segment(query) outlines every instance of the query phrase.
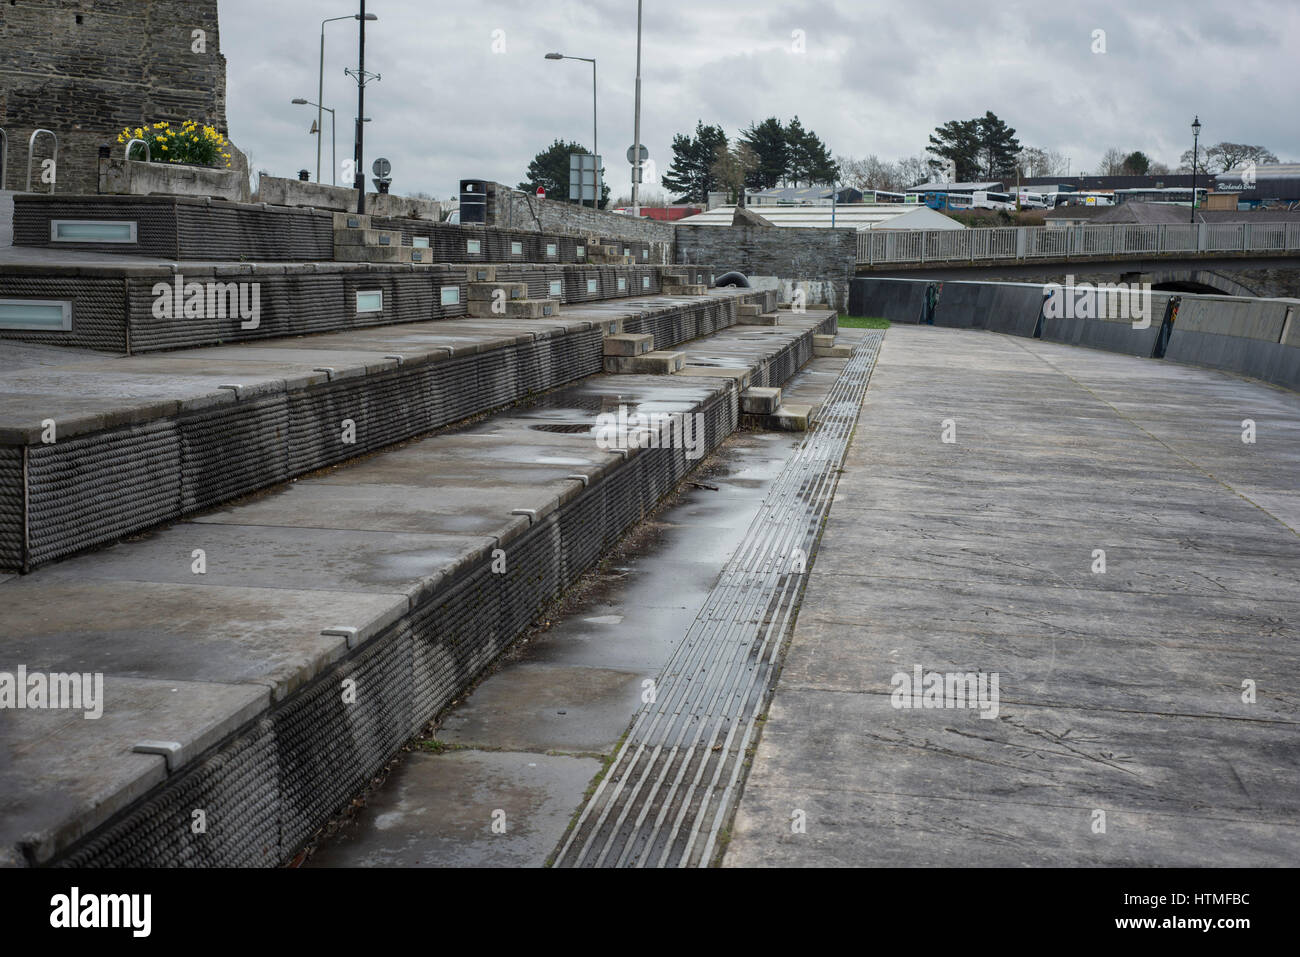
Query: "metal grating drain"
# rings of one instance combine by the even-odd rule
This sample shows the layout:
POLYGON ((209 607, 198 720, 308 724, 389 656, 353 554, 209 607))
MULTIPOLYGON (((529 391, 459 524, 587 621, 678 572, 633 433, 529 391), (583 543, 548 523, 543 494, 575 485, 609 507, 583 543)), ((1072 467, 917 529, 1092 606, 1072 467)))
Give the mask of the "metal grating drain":
POLYGON ((621 749, 559 849, 553 865, 569 867, 708 866, 737 796, 746 754, 776 682, 775 662, 805 581, 806 562, 816 545, 883 336, 878 333, 864 336, 818 412, 813 425, 774 483, 740 545, 656 682, 656 701, 642 706, 621 749))

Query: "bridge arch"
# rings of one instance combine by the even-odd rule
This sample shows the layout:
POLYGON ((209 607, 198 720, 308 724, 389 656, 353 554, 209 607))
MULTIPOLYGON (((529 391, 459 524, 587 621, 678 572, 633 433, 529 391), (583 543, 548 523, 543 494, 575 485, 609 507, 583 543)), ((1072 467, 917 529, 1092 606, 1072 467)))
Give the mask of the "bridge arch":
POLYGON ((1142 280, 1151 283, 1153 291, 1181 292, 1248 297, 1259 297, 1261 293, 1232 277, 1211 270, 1186 267, 1164 269, 1142 274, 1142 280))

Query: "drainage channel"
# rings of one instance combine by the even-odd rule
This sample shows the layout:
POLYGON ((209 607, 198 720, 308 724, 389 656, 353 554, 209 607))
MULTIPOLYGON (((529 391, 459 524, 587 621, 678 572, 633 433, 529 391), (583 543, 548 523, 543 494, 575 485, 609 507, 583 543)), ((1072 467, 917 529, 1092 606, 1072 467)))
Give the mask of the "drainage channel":
POLYGON ((559 867, 667 867, 708 866, 719 847, 719 837, 738 796, 747 755, 775 683, 777 655, 791 625, 811 555, 820 534, 883 336, 876 332, 863 337, 815 416, 813 425, 768 492, 744 538, 642 705, 621 747, 552 862, 559 867))

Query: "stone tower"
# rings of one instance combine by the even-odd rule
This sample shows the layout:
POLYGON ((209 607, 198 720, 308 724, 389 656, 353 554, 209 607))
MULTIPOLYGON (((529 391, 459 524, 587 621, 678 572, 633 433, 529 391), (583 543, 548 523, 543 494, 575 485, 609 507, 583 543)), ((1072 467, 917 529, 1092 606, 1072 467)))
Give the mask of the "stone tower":
MULTIPOLYGON (((26 171, 28 139, 35 128, 51 129, 59 136, 58 193, 94 193, 97 189, 98 147, 109 142, 116 157, 122 154, 115 137, 125 126, 193 118, 226 132, 225 58, 220 54, 217 0, 0 0, 0 126, 9 136, 7 189, 23 189, 26 171)), ((51 152, 48 136, 38 140, 34 170, 51 152)), ((49 191, 41 185, 33 172, 33 190, 49 191)))

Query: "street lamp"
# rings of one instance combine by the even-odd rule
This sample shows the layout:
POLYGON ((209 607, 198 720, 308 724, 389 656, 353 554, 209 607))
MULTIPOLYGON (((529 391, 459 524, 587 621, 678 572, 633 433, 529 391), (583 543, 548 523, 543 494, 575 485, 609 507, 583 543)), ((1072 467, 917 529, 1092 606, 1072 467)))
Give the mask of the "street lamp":
POLYGON ((364 139, 364 88, 368 79, 381 80, 381 75, 368 73, 365 69, 365 21, 378 19, 372 14, 365 14, 365 0, 360 0, 360 11, 355 17, 359 22, 358 68, 354 71, 346 68, 345 73, 354 77, 358 85, 358 103, 354 139, 354 187, 358 192, 356 213, 365 214, 365 187, 363 163, 364 139))
POLYGON ((1198 114, 1195 118, 1191 127, 1194 135, 1193 178, 1191 209, 1191 223, 1196 223, 1197 177, 1198 155, 1198 143, 1201 127, 1198 114))
MULTIPOLYGON (((642 0, 638 0, 637 21, 637 47, 635 89, 634 128, 634 162, 632 190, 633 215, 640 218, 639 188, 642 175, 640 122, 641 96, 641 47, 642 25, 642 0)), ((744 186, 743 181, 741 188, 742 201, 744 186)))
MULTIPOLYGON (((597 134, 596 82, 596 60, 591 58, 567 56, 557 52, 544 54, 547 60, 577 60, 591 63, 593 72, 593 156, 595 160, 595 189, 593 201, 593 209, 598 208, 601 190, 601 180, 597 134)), ((580 193, 579 205, 581 205, 581 195, 580 193)))
MULTIPOLYGON (((361 13, 352 15, 329 18, 321 21, 319 71, 318 80, 317 158, 316 178, 318 183, 320 182, 321 141, 320 137, 323 124, 323 116, 321 112, 324 108, 318 105, 323 102, 323 72, 325 37, 325 23, 348 19, 362 19, 361 13)), ((364 19, 372 21, 377 20, 377 14, 365 14, 364 19)), ((333 174, 331 183, 335 182, 333 174)))
MULTIPOLYGON (((332 169, 337 171, 336 150, 336 138, 335 109, 322 107, 319 103, 314 103, 302 98, 295 98, 290 102, 295 105, 306 105, 318 107, 318 117, 321 110, 331 112, 332 150, 332 169)), ((320 183, 320 144, 321 126, 318 119, 316 131, 318 140, 317 173, 317 182, 320 183)), ((334 172, 332 172, 332 185, 336 185, 336 180, 334 172)))

